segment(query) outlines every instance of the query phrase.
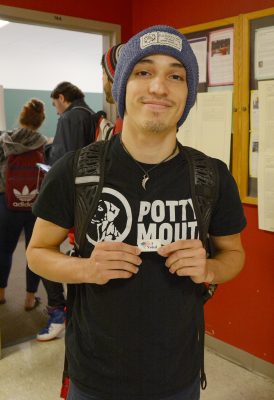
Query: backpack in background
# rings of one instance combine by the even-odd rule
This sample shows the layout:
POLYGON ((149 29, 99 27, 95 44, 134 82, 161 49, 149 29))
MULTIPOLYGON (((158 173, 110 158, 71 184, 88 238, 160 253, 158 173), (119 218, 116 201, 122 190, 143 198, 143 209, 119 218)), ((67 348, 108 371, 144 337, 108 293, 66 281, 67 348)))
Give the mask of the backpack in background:
MULTIPOLYGON (((90 113, 92 119, 94 119, 96 128, 94 141, 107 140, 109 140, 112 135, 113 135, 114 131, 114 124, 106 118, 106 113, 102 110, 99 111, 95 113, 93 112, 89 109, 85 107, 81 106, 76 106, 71 109, 81 109, 86 111, 90 113)), ((92 140, 91 143, 93 142, 92 140)))
POLYGON ((102 114, 99 119, 97 123, 95 138, 95 141, 104 140, 109 140, 113 134, 114 130, 114 124, 106 118, 104 114, 102 114))
POLYGON ((40 148, 16 155, 13 154, 8 156, 6 167, 6 184, 5 195, 7 208, 14 211, 30 211, 35 200, 36 200, 44 174, 36 165, 38 163, 44 163, 45 161, 43 146, 40 148))

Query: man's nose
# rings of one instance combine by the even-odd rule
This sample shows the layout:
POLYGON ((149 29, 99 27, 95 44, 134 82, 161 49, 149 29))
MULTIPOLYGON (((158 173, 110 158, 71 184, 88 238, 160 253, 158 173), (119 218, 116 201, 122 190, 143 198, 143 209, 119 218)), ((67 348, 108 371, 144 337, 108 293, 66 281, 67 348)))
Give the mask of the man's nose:
POLYGON ((161 96, 167 95, 168 91, 167 83, 164 77, 159 76, 155 76, 155 77, 151 79, 149 86, 149 92, 152 94, 162 95, 161 96))

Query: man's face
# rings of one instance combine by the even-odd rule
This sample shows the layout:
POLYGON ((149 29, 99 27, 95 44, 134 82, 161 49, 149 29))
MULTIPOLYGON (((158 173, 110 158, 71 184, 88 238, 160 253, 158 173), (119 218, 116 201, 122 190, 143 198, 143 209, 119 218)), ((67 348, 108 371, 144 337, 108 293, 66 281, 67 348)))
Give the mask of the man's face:
POLYGON ((65 101, 64 97, 63 95, 59 95, 59 97, 55 99, 54 97, 52 100, 52 105, 56 108, 57 112, 57 114, 61 115, 66 109, 69 105, 69 103, 65 101))
POLYGON ((125 118, 134 125, 145 131, 157 133, 172 130, 177 128, 177 123, 181 117, 185 106, 188 93, 186 78, 186 71, 182 64, 175 58, 165 55, 158 54, 146 57, 136 64, 128 80, 126 91, 126 105, 125 118))
POLYGON ((114 104, 114 101, 112 95, 112 84, 108 78, 108 77, 103 67, 103 89, 106 97, 106 101, 111 104, 114 104))

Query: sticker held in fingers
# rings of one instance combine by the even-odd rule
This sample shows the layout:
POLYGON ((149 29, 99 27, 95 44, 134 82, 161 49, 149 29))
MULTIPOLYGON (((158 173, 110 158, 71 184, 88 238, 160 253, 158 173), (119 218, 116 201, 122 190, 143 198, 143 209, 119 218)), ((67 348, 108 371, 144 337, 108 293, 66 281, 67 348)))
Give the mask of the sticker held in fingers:
POLYGON ((159 240, 142 240, 144 241, 139 241, 137 245, 138 245, 139 249, 143 252, 154 252, 158 250, 161 246, 161 241, 159 240))

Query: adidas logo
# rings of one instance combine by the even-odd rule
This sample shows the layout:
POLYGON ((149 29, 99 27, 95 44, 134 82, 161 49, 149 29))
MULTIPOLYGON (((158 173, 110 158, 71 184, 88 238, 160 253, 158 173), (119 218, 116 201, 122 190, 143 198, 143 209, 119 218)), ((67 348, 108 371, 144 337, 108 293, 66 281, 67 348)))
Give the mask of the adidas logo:
POLYGON ((16 189, 13 189, 13 192, 16 198, 20 200, 22 202, 31 202, 35 198, 38 193, 38 191, 39 190, 35 189, 30 192, 28 187, 25 185, 22 190, 22 192, 16 189))

